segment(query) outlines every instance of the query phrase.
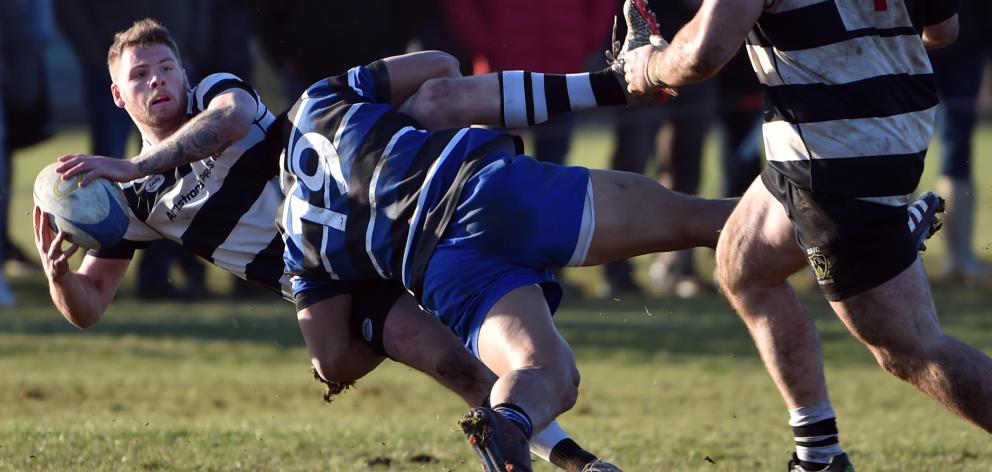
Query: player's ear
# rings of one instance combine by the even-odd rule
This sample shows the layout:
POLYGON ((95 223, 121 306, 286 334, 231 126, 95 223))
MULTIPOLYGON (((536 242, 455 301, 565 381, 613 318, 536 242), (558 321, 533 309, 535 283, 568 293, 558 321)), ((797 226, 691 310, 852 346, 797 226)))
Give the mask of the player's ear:
POLYGON ((119 88, 116 83, 111 82, 111 90, 115 105, 119 108, 125 108, 125 102, 122 96, 119 88))

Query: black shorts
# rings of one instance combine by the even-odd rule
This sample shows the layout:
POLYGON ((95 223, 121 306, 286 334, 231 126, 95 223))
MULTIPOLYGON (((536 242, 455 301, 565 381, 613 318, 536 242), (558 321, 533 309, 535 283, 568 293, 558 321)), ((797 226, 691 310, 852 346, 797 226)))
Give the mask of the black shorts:
POLYGON ((783 205, 795 228, 798 242, 805 252, 818 283, 828 300, 837 301, 862 293, 889 280, 910 266, 919 256, 908 226, 907 205, 893 206, 869 202, 846 196, 813 192, 798 187, 783 175, 768 166, 761 175, 763 184, 783 205))
POLYGON ((357 282, 338 282, 318 286, 296 294, 295 301, 298 311, 324 300, 340 295, 349 294, 353 297, 349 323, 351 334, 360 338, 377 354, 387 356, 383 343, 384 326, 390 310, 406 291, 400 282, 388 280, 357 282))

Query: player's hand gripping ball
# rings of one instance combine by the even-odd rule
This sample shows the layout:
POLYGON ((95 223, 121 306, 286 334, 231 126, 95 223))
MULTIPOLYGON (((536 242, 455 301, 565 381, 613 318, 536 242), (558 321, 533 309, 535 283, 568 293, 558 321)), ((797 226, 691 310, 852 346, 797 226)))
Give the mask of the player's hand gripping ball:
POLYGON ((33 194, 35 205, 42 211, 49 215, 49 222, 54 225, 53 230, 62 230, 69 241, 82 247, 93 249, 97 249, 115 244, 124 237, 129 223, 127 204, 121 189, 114 182, 101 178, 95 180, 84 187, 78 186, 83 174, 79 174, 67 180, 63 180, 61 175, 55 170, 60 163, 54 163, 41 170, 34 183, 33 194))

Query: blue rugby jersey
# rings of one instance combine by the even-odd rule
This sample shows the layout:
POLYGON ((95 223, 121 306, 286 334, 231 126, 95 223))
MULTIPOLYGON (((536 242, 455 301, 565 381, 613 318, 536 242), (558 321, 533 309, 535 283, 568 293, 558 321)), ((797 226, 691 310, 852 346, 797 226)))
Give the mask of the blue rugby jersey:
MULTIPOLYGON (((917 186, 933 128, 938 100, 931 66, 904 0, 768 0, 763 14, 745 43, 764 93, 764 139, 769 166, 789 178, 797 186, 814 191, 849 196, 885 204, 900 205, 917 186)), ((952 11, 932 13, 948 18, 952 11)))
POLYGON ((286 197, 281 222, 286 244, 285 261, 288 274, 331 280, 401 279, 405 287, 419 297, 424 269, 457 204, 463 184, 486 164, 501 157, 519 154, 523 150, 518 138, 499 131, 477 128, 455 129, 431 132, 423 129, 412 119, 390 106, 389 77, 383 62, 376 62, 321 81, 308 88, 287 115, 284 131, 285 149, 281 165, 281 184, 286 197))

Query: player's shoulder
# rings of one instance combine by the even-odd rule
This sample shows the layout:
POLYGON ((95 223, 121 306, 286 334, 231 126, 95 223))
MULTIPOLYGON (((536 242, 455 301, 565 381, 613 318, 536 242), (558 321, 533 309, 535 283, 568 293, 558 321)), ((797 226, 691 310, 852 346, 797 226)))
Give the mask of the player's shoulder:
POLYGON ((247 83, 246 81, 234 74, 226 72, 216 72, 203 77, 200 81, 194 88, 209 88, 226 81, 232 81, 236 82, 247 83))
POLYGON ((368 65, 353 67, 341 74, 330 77, 314 85, 314 92, 318 92, 323 89, 329 92, 354 97, 367 102, 388 102, 389 91, 388 82, 388 73, 382 61, 376 61, 368 65))
POLYGON ((208 106, 211 100, 221 93, 235 89, 243 90, 258 102, 259 96, 250 84, 236 75, 231 73, 223 72, 217 72, 206 76, 190 90, 190 105, 202 110, 208 106))

